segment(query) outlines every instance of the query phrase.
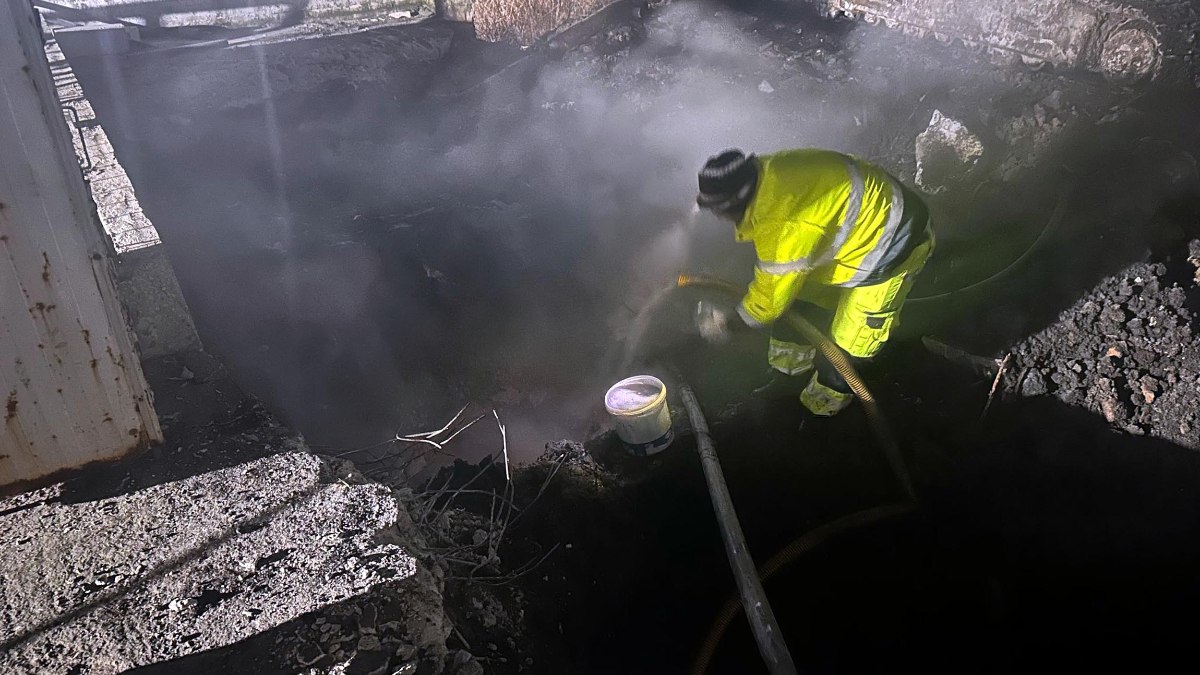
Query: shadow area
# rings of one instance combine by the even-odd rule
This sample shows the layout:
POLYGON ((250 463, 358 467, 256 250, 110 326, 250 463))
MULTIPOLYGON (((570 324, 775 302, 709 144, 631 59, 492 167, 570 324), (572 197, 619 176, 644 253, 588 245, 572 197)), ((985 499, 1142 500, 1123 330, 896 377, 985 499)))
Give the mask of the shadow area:
MULTIPOLYGON (((976 423, 988 384, 915 351, 904 356, 912 374, 891 382, 873 372, 871 382, 908 456, 924 503, 915 516, 842 534, 800 559, 767 586, 793 655, 807 673, 871 672, 917 668, 939 672, 1014 672, 1086 667, 1165 666, 1188 654, 1198 622, 1192 608, 1200 590, 1194 570, 1200 559, 1200 454, 1165 441, 1116 433, 1105 420, 1047 397, 994 403, 985 422, 976 423)), ((609 438, 592 448, 600 464, 618 472, 628 483, 606 493, 587 472, 551 485, 513 536, 509 557, 526 556, 566 541, 577 553, 552 558, 520 585, 532 596, 555 601, 530 603, 531 631, 561 641, 559 672, 679 673, 691 662, 721 603, 736 593, 690 436, 685 431, 670 449, 650 460, 625 457, 609 438)), ((795 401, 748 405, 730 420, 708 410, 722 464, 751 552, 760 564, 801 534, 847 513, 900 500, 885 462, 858 407, 797 431, 795 401)), ((740 618, 726 634, 710 673, 763 673, 748 627, 740 618)))
POLYGON ((1117 104, 1121 114, 1112 120, 1080 121, 1062 135, 1027 176, 1010 183, 983 179, 972 190, 930 198, 948 236, 943 236, 933 260, 920 278, 905 309, 907 336, 935 332, 982 354, 1001 350, 1053 323, 1060 313, 1106 277, 1134 263, 1153 259, 1179 272, 1188 253, 1187 241, 1200 235, 1200 176, 1197 172, 1200 138, 1195 122, 1200 93, 1163 86, 1151 88, 1129 101, 1117 104))
POLYGON ((132 675, 206 675, 219 672, 271 675, 295 675, 333 666, 336 659, 325 651, 338 642, 346 642, 349 653, 337 670, 348 675, 366 675, 383 672, 431 672, 438 660, 430 657, 411 659, 411 646, 398 640, 384 643, 375 638, 375 649, 357 649, 358 642, 364 637, 370 638, 389 630, 378 626, 404 617, 404 604, 401 598, 406 589, 406 582, 392 582, 389 587, 332 604, 229 645, 131 669, 126 672, 132 675), (328 631, 321 632, 321 626, 331 626, 328 631))
POLYGON ((157 485, 174 482, 241 464, 277 453, 306 449, 297 434, 279 423, 260 401, 248 395, 232 381, 224 367, 209 353, 195 351, 148 360, 142 366, 155 397, 155 408, 164 432, 163 443, 118 461, 98 463, 62 476, 62 488, 55 500, 67 504, 97 501, 130 494, 157 485))

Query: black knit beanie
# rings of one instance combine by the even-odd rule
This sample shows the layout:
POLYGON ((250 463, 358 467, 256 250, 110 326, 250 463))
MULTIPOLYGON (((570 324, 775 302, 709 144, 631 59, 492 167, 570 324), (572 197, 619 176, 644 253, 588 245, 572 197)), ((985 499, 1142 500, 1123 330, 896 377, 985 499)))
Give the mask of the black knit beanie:
POLYGON ((745 207, 753 193, 753 189, 757 180, 757 169, 754 159, 754 155, 746 156, 742 151, 734 149, 725 151, 714 157, 710 157, 698 175, 699 194, 696 201, 700 206, 719 212, 737 211, 745 207))

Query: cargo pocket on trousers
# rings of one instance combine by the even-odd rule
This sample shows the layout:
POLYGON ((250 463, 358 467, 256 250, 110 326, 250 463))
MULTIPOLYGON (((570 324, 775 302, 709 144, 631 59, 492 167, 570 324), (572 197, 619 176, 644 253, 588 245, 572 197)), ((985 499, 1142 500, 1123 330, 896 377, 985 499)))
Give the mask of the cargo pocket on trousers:
POLYGON ((888 339, 898 313, 898 309, 882 312, 864 313, 862 322, 856 327, 849 327, 848 332, 853 333, 845 340, 838 340, 839 344, 852 356, 863 358, 874 356, 888 339))

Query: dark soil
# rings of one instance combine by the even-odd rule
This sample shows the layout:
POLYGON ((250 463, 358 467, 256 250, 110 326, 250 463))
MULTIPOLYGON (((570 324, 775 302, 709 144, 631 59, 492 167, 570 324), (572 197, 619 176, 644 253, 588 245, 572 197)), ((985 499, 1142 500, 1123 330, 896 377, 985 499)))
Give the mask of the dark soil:
MULTIPOLYGON (((801 667, 816 673, 891 670, 1012 672, 1124 666, 1157 669, 1187 657, 1199 622, 1191 608, 1200 593, 1194 570, 1200 559, 1195 533, 1200 525, 1200 459, 1193 436, 1182 437, 1177 426, 1197 409, 1193 364, 1200 352, 1188 326, 1195 315, 1177 300, 1197 291, 1195 279, 1166 284, 1167 263, 1146 263, 1106 282, 1040 335, 1017 347, 1009 367, 1013 384, 1038 375, 1056 383, 1054 394, 1001 390, 980 419, 992 382, 914 346, 901 345, 866 372, 898 434, 917 481, 923 505, 914 516, 842 534, 788 568, 767 587, 788 642, 801 667), (1106 331, 1133 349, 1160 349, 1132 381, 1120 365, 1078 355, 1105 340, 1106 331), (1154 400, 1123 390, 1126 418, 1105 419, 1106 399, 1092 398, 1097 382, 1136 381, 1148 376, 1160 383, 1154 400), (1121 324, 1085 321, 1081 307, 1112 293, 1130 310, 1121 324), (1075 361, 1099 372, 1073 386, 1057 384, 1075 361), (1159 331, 1137 331, 1154 317, 1159 331)), ((510 584, 522 592, 507 616, 522 616, 512 651, 467 615, 459 625, 469 641, 481 638, 499 645, 513 672, 645 673, 682 672, 692 660, 721 603, 735 591, 687 427, 673 447, 652 459, 627 458, 610 436, 588 445, 595 460, 565 467, 531 508, 504 552, 514 569, 558 546, 541 566, 510 584)), ((879 448, 856 408, 831 421, 809 420, 798 433, 795 401, 763 403, 745 399, 738 413, 715 424, 716 441, 750 549, 760 562, 806 531, 844 514, 900 500, 879 448)), ((747 626, 739 618, 719 647, 711 672, 763 672, 747 626)), ((528 501, 554 464, 553 457, 518 474, 516 491, 528 501)))
POLYGON ((1110 278, 1063 313, 1059 322, 1016 346, 1010 387, 1024 396, 1052 395, 1062 402, 1098 413, 1116 428, 1134 435, 1150 434, 1192 449, 1200 448, 1200 429, 1196 417, 1200 408, 1200 338, 1196 333, 1197 288, 1196 279, 1197 268, 1189 259, 1187 250, 1179 250, 1164 262, 1138 264, 1110 278))

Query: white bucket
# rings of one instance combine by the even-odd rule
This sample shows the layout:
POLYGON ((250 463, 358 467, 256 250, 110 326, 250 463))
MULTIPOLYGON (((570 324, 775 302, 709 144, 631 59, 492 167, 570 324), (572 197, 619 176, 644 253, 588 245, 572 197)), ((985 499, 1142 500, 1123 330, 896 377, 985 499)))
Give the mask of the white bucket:
POLYGON ((613 385, 605 395, 606 409, 615 421, 617 434, 631 454, 639 456, 653 455, 667 448, 673 440, 670 412, 667 406, 667 386, 660 380, 652 376, 641 375, 627 378, 613 385))

